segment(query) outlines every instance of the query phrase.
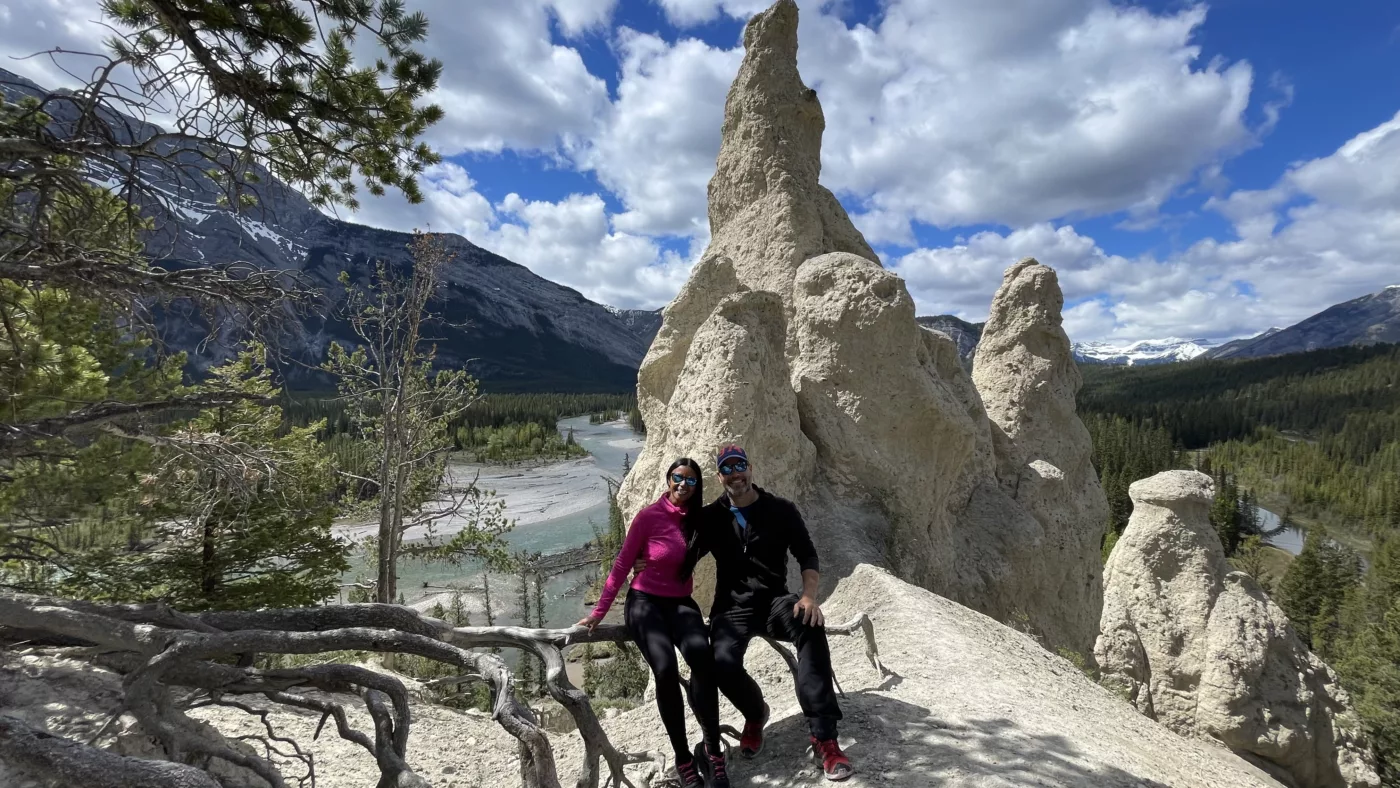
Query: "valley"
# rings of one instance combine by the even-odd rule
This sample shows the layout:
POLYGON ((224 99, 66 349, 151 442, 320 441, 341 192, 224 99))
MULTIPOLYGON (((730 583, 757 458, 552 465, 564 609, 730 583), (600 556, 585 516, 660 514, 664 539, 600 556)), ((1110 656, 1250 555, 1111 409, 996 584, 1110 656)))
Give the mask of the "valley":
MULTIPOLYGON (((506 465, 450 462, 450 478, 457 483, 472 481, 505 505, 504 516, 515 524, 503 537, 511 553, 563 554, 595 541, 599 532, 607 529, 609 516, 607 479, 620 483, 626 465, 635 461, 645 442, 620 420, 593 425, 587 415, 563 419, 557 424, 561 435, 572 431, 575 441, 590 454, 583 459, 506 465)), ((485 569, 479 560, 460 564, 438 560, 407 560, 400 571, 400 587, 406 604, 425 612, 436 603, 448 605, 455 590, 460 592, 473 619, 485 622, 485 569)), ((588 580, 598 575, 598 563, 548 576, 545 583, 545 625, 556 628, 570 625, 583 614, 588 580)), ((492 618, 501 625, 534 624, 521 620, 517 599, 518 573, 492 572, 488 581, 493 589, 492 618)), ((343 581, 349 583, 373 577, 373 566, 363 554, 357 554, 343 581)), ((341 539, 358 540, 372 533, 368 526, 343 521, 334 528, 341 539)), ((435 524, 436 535, 446 538, 468 524, 461 518, 447 518, 435 524)), ((422 530, 404 535, 410 541, 423 538, 422 530)))

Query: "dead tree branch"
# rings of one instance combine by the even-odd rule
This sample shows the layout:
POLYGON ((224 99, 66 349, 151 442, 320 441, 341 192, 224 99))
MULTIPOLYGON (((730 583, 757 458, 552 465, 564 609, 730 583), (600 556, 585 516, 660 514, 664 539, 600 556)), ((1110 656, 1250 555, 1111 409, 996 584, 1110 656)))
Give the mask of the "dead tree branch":
MULTIPOLYGON (((262 611, 214 611, 191 615, 160 605, 108 605, 0 592, 0 627, 46 634, 98 647, 91 660, 126 676, 124 703, 145 730, 161 742, 174 759, 190 755, 218 759, 250 770, 277 788, 287 785, 271 756, 303 761, 315 773, 298 745, 275 734, 264 713, 227 699, 232 695, 261 695, 272 703, 319 712, 323 722, 334 718, 338 735, 371 753, 380 769, 380 788, 425 788, 429 785, 407 765, 412 713, 407 688, 395 677, 353 665, 325 664, 266 671, 229 658, 249 654, 309 654, 345 650, 417 655, 462 668, 454 680, 482 680, 492 688, 492 718, 518 741, 525 788, 560 788, 551 742, 531 711, 513 695, 514 679, 504 662, 484 648, 511 648, 535 654, 546 667, 545 690, 573 717, 585 746, 584 767, 573 784, 578 788, 599 788, 602 762, 608 765, 607 785, 630 786, 625 766, 654 759, 654 754, 623 752, 611 743, 585 693, 568 680, 562 650, 575 644, 630 641, 626 627, 615 625, 585 628, 457 627, 397 605, 365 604, 262 611), (267 733, 263 755, 250 754, 203 735, 170 699, 174 689, 208 691, 210 700, 199 705, 233 705, 263 718, 267 733), (372 735, 353 728, 342 705, 304 693, 308 690, 359 696, 373 723, 372 735), (273 742, 291 746, 292 755, 274 749, 273 742)), ((79 771, 117 757, 73 742, 37 741, 33 732, 0 720, 0 755, 18 747, 35 750, 34 768, 59 769, 48 762, 65 757, 79 771)), ((863 612, 848 623, 826 626, 828 634, 863 634, 871 664, 883 674, 870 619, 863 612)), ((211 783, 193 782, 172 765, 149 785, 204 788, 211 783)), ((795 674, 797 662, 788 650, 773 642, 795 674)))

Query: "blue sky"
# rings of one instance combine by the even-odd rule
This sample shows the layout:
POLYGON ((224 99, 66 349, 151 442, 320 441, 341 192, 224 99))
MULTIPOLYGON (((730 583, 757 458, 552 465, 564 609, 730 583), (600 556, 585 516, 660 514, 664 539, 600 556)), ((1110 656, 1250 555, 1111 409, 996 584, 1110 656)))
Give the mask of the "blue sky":
MULTIPOLYGON (((1400 281, 1400 3, 1225 0, 1202 4, 1162 0, 800 0, 799 68, 824 108, 823 177, 889 267, 903 276, 923 315, 947 312, 982 320, 1004 269, 1023 256, 1034 256, 1059 270, 1067 301, 1066 328, 1075 340, 1193 337, 1224 339, 1294 322, 1330 305, 1400 281)), ((426 50, 446 64, 438 101, 448 113, 428 139, 449 158, 425 179, 428 201, 414 207, 393 196, 365 204, 356 219, 381 226, 451 230, 599 301, 625 307, 659 307, 673 297, 708 240, 704 196, 718 146, 724 96, 738 66, 743 23, 764 0, 475 0, 467 14, 458 0, 410 0, 432 23, 426 50)), ((0 54, 24 54, 38 39, 79 49, 95 35, 96 3, 0 0, 0 54)), ((63 81, 31 60, 15 69, 49 85, 63 81)))

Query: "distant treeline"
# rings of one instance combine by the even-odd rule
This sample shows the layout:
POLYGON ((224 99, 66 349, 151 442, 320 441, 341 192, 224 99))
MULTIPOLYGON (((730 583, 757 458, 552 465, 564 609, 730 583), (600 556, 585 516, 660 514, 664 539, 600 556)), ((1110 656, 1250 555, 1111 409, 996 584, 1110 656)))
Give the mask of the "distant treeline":
MULTIPOLYGON (((602 412, 614 413, 630 411, 635 405, 635 396, 626 394, 484 394, 450 425, 453 434, 463 427, 473 430, 504 427, 510 425, 537 424, 552 432, 560 419, 602 412)), ((322 419, 326 420, 326 437, 351 433, 350 413, 344 401, 324 392, 304 392, 290 394, 285 409, 288 426, 304 426, 322 419)))

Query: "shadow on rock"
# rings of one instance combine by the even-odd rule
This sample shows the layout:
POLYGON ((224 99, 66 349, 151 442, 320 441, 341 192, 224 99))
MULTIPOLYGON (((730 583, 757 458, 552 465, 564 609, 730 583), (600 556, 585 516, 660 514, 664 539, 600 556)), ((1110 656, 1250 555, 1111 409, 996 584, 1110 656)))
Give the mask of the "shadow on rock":
MULTIPOLYGON (((898 786, 905 788, 932 786, 1119 786, 1137 788, 1168 788, 1165 784, 1100 764, 1076 750, 1064 736, 1026 733, 1013 720, 992 717, 967 723, 948 724, 925 709, 875 692, 850 692, 842 702, 845 718, 841 724, 840 742, 857 770, 842 786, 898 786)), ((827 784, 809 748, 806 722, 796 714, 770 722, 762 754, 748 761, 731 749, 730 773, 734 786, 806 786, 827 784)))

